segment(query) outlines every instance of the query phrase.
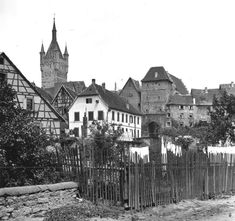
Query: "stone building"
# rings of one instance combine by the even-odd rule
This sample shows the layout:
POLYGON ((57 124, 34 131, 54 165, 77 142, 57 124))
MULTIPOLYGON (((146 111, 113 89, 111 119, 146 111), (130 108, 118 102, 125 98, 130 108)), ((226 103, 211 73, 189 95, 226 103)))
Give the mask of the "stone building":
POLYGON ((167 106, 166 111, 167 111, 166 126, 170 128, 175 120, 179 125, 184 126, 188 126, 190 127, 200 122, 208 122, 210 121, 209 110, 212 106, 214 96, 218 97, 221 93, 224 90, 216 89, 210 89, 204 88, 206 89, 192 89, 190 95, 181 95, 175 94, 171 96, 170 95, 169 101, 166 106, 167 106))
POLYGON ((45 54, 43 43, 41 48, 40 57, 41 77, 42 89, 38 88, 38 90, 55 108, 64 118, 66 121, 66 128, 68 128, 68 121, 69 123, 68 114, 68 110, 77 95, 83 91, 86 87, 84 81, 67 81, 68 69, 68 59, 69 55, 66 45, 65 48, 64 54, 62 54, 59 45, 57 41, 57 36, 56 32, 57 32, 54 18, 52 33, 52 39, 49 48, 45 54))
POLYGON ((164 68, 165 67, 159 66, 161 67, 151 67, 145 76, 142 80, 141 97, 141 110, 143 114, 143 126, 142 130, 143 132, 143 136, 153 136, 157 134, 157 130, 162 127, 166 127, 166 105, 169 101, 169 97, 174 94, 179 94, 184 95, 188 94, 187 89, 181 80, 174 76, 168 73, 164 68))
POLYGON ((46 53, 45 54, 43 43, 41 47, 40 58, 41 78, 41 84, 43 89, 48 88, 54 87, 56 83, 61 82, 67 82, 68 64, 68 60, 69 56, 67 48, 65 45, 65 49, 64 54, 62 54, 59 45, 57 41, 57 36, 56 31, 57 33, 55 22, 55 18, 54 20, 52 32, 52 40, 48 49, 46 53))
POLYGON ((140 86, 139 81, 135 80, 131 78, 130 77, 120 92, 119 95, 127 99, 128 103, 129 103, 138 110, 140 111, 141 109, 141 90, 140 86))
POLYGON ((170 96, 175 94, 184 95, 188 94, 187 89, 181 80, 167 72, 161 65, 160 67, 151 67, 145 76, 142 80, 142 85, 140 86, 138 82, 130 78, 128 80, 121 91, 120 95, 126 98, 132 105, 140 110, 143 114, 142 119, 142 135, 147 137, 157 135, 157 130, 162 127, 165 127, 167 118, 166 105, 168 102, 170 96))

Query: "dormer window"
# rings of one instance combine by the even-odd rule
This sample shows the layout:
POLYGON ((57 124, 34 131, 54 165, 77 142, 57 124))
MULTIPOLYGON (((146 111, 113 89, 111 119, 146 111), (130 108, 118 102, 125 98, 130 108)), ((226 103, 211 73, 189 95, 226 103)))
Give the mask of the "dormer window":
POLYGON ((155 78, 157 78, 158 74, 158 72, 155 72, 155 78))
POLYGON ((92 98, 86 98, 86 103, 89 104, 87 103, 92 103, 92 98))

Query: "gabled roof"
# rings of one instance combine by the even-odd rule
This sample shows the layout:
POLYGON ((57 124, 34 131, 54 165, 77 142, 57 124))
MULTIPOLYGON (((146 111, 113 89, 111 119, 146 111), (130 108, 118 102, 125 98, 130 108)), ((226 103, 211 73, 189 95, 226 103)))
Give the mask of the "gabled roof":
POLYGON ((35 92, 48 106, 51 110, 52 111, 53 111, 58 118, 64 122, 66 122, 64 118, 57 112, 47 99, 44 98, 40 92, 39 94, 39 92, 27 79, 21 72, 8 57, 3 51, 1 54, 0 52, 0 56, 3 56, 11 65, 12 66, 13 66, 18 73, 28 84, 35 92))
POLYGON ((182 95, 177 94, 170 96, 168 103, 169 106, 169 104, 182 105, 193 105, 193 97, 190 95, 182 95))
POLYGON ((173 82, 169 75, 164 68, 165 67, 160 66, 158 67, 151 67, 145 76, 142 80, 142 82, 162 81, 165 80, 163 81, 168 81, 172 83, 173 83, 173 82))
POLYGON ((62 85, 63 85, 68 89, 74 92, 70 92, 74 94, 72 95, 71 93, 72 97, 73 95, 75 96, 83 91, 86 88, 85 85, 84 81, 71 81, 69 82, 64 82, 56 83, 54 87, 43 89, 48 93, 54 98, 58 92, 62 85), (76 92, 76 95, 75 94, 76 92))
POLYGON ((119 94, 121 94, 123 90, 126 86, 128 83, 129 82, 131 82, 133 85, 136 91, 139 93, 141 92, 141 90, 140 86, 139 81, 135 80, 130 77, 129 78, 123 87, 120 91, 119 94))
POLYGON ((93 82, 90 86, 77 96, 79 97, 92 96, 96 95, 100 96, 107 105, 109 108, 125 112, 137 115, 142 115, 139 111, 134 108, 131 104, 127 103, 127 101, 117 94, 110 91, 106 89, 101 86, 94 83, 93 82))
POLYGON ((70 96, 72 100, 74 100, 78 94, 69 88, 66 87, 62 84, 60 88, 58 90, 51 102, 53 104, 56 98, 61 90, 64 89, 69 96, 70 96))
POLYGON ((197 106, 198 105, 212 105, 214 96, 220 96, 221 92, 219 89, 191 89, 191 94, 193 98, 195 98, 197 106))
POLYGON ((170 83, 174 83, 176 87, 176 89, 179 93, 184 95, 188 94, 188 91, 186 87, 182 81, 182 80, 178 78, 173 75, 169 74, 164 68, 165 67, 159 66, 161 67, 151 67, 143 79, 142 82, 150 82, 165 81, 169 81, 170 83))

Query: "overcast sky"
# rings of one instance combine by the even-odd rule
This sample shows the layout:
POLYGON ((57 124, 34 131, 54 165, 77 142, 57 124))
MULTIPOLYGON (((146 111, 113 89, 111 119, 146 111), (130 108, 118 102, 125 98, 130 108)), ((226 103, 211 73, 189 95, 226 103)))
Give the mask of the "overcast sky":
POLYGON ((37 85, 41 87, 41 78, 39 54, 42 42, 46 52, 51 41, 53 18, 55 14, 58 42, 63 54, 65 45, 67 42, 69 57, 69 64, 68 81, 85 81, 87 87, 91 82, 94 77, 99 85, 105 81, 108 89, 113 89, 116 81, 118 89, 122 88, 129 77, 139 80, 143 78, 151 66, 164 66, 168 72, 183 80, 188 89, 195 88, 218 88, 221 83, 235 82, 235 1, 223 0, 219 1, 214 0, 85 0, 0 0, 0 51, 4 51, 13 62, 30 81, 34 81, 37 85))

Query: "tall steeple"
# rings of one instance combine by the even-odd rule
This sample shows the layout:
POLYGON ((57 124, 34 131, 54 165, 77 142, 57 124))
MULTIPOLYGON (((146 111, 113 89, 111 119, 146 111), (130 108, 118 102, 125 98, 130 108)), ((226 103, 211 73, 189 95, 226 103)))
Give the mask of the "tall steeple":
POLYGON ((54 16, 53 20, 53 24, 52 37, 52 41, 55 42, 57 41, 56 34, 57 30, 56 32, 55 18, 54 16))
POLYGON ((44 47, 42 44, 40 55, 40 62, 42 81, 42 86, 43 88, 47 88, 54 87, 56 83, 67 82, 68 65, 68 61, 69 53, 68 55, 67 45, 65 48, 64 56, 61 52, 59 45, 57 41, 57 33, 55 21, 55 17, 54 16, 53 20, 52 39, 49 47, 46 53, 45 54, 44 47))

